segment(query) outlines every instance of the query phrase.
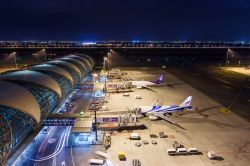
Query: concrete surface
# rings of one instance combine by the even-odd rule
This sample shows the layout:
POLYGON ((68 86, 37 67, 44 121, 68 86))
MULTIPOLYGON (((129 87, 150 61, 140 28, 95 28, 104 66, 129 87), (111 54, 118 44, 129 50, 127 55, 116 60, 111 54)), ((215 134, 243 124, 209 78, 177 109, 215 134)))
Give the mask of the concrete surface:
POLYGON ((221 113, 220 111, 221 105, 196 89, 186 84, 174 76, 163 70, 158 70, 154 69, 153 75, 148 68, 136 70, 126 70, 129 77, 135 80, 152 80, 158 77, 160 73, 164 73, 166 81, 175 86, 167 87, 153 87, 153 91, 142 89, 134 89, 134 92, 130 92, 130 97, 125 97, 121 94, 110 94, 107 106, 113 111, 119 111, 126 110, 126 106, 129 107, 139 105, 152 105, 153 101, 158 98, 162 99, 162 104, 166 105, 179 104, 189 95, 193 95, 192 107, 198 107, 199 113, 200 114, 187 112, 186 115, 181 116, 177 115, 170 117, 185 129, 180 128, 162 120, 155 121, 151 121, 146 117, 142 120, 146 125, 149 128, 145 130, 135 131, 140 133, 142 140, 147 140, 150 142, 149 134, 153 133, 157 134, 162 131, 169 135, 172 135, 176 138, 160 138, 154 139, 159 143, 156 145, 142 145, 141 147, 137 147, 133 144, 143 141, 132 141, 128 139, 130 133, 126 132, 118 133, 117 132, 113 134, 111 147, 107 152, 112 156, 113 164, 122 166, 131 164, 132 159, 139 159, 142 163, 143 166, 161 165, 159 166, 190 165, 205 166, 209 165, 238 166, 245 166, 249 165, 250 157, 250 123, 232 112, 230 113, 221 113), (187 147, 195 147, 204 154, 202 155, 170 156, 166 153, 168 148, 172 148, 172 144, 175 140, 187 147), (211 160, 207 159, 206 154, 209 150, 215 151, 218 155, 222 157, 222 160, 211 160), (118 161, 118 154, 121 151, 125 152, 128 161, 118 161), (142 99, 136 99, 132 96, 136 94, 142 95, 142 99))
POLYGON ((246 71, 245 67, 228 67, 224 69, 236 72, 250 76, 250 70, 249 69, 247 70, 246 71))

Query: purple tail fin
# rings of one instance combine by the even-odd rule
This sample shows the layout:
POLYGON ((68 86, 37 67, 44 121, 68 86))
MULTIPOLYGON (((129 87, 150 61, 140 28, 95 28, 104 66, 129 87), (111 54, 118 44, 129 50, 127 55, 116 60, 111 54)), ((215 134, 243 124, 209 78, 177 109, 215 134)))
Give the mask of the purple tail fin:
POLYGON ((158 80, 158 81, 163 82, 164 76, 165 75, 161 74, 158 80))

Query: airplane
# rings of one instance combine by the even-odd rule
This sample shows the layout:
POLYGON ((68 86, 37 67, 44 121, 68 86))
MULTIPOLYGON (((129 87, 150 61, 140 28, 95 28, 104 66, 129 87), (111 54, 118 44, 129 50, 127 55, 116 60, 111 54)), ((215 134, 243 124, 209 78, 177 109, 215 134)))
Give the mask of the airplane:
POLYGON ((163 84, 164 82, 164 77, 162 73, 159 78, 157 80, 149 81, 143 81, 145 80, 141 81, 127 81, 130 82, 132 86, 134 86, 138 89, 146 88, 147 89, 152 89, 148 86, 153 86, 157 84, 163 84))
POLYGON ((161 106, 157 104, 157 103, 152 106, 137 106, 132 108, 132 110, 137 110, 139 116, 144 116, 142 117, 148 116, 150 120, 156 120, 160 118, 161 119, 163 119, 173 124, 175 124, 177 123, 173 121, 169 118, 168 118, 167 114, 169 114, 181 112, 185 110, 193 111, 192 108, 191 104, 190 106, 192 100, 192 96, 190 96, 186 98, 183 103, 179 105, 165 106, 161 106))

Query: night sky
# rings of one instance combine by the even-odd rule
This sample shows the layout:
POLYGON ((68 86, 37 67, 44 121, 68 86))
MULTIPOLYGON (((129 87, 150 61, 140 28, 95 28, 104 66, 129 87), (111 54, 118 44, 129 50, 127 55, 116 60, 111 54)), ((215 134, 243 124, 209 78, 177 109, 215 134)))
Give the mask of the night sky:
POLYGON ((1 20, 0 25, 0 40, 66 40, 89 41, 114 40, 184 40, 188 41, 203 40, 249 41, 250 39, 250 0, 1 0, 0 5, 1 20))

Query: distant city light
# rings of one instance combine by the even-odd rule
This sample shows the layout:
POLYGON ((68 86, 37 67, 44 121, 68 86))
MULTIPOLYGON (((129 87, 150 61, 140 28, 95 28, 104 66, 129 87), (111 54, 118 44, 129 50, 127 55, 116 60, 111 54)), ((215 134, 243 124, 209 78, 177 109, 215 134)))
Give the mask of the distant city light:
POLYGON ((83 42, 82 45, 96 45, 96 42, 83 42))

